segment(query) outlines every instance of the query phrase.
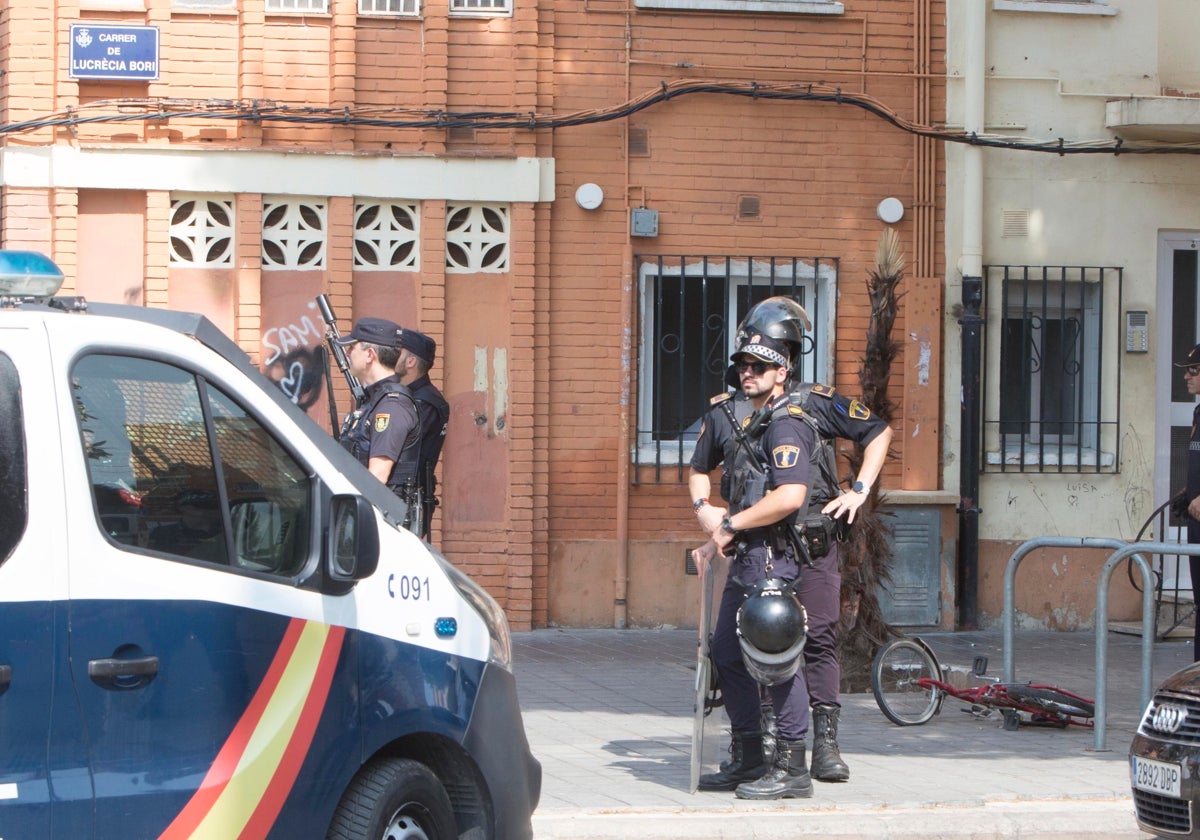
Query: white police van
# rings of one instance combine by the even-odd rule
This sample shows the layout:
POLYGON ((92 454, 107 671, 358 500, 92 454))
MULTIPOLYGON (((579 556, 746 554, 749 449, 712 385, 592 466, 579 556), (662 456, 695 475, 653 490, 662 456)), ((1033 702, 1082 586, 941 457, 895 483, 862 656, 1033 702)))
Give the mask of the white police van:
POLYGON ((0 840, 60 838, 378 838, 500 840, 529 837, 542 774, 529 750, 517 702, 507 622, 495 601, 420 540, 398 526, 405 513, 400 502, 253 367, 235 344, 199 315, 52 298, 63 278, 51 261, 35 253, 0 251, 0 840))

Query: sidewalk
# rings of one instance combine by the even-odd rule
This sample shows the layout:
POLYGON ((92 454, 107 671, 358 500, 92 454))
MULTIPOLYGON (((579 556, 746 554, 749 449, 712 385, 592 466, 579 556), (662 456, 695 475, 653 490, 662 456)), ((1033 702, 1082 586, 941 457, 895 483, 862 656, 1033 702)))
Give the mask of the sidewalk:
MULTIPOLYGON (((845 785, 816 782, 813 799, 758 803, 736 800, 731 793, 687 793, 696 643, 693 630, 550 630, 514 634, 515 666, 527 735, 544 773, 541 801, 533 820, 537 840, 608 838, 709 838, 876 837, 903 838, 970 837, 1139 838, 1130 793, 1126 752, 1139 718, 1140 637, 1109 633, 1108 752, 1094 753, 1092 730, 1024 727, 1015 732, 1004 731, 999 717, 977 720, 948 698, 940 715, 923 727, 896 727, 882 717, 871 694, 844 695, 839 740, 852 777, 845 785)), ((1018 633, 1014 651, 1016 679, 1050 682, 1090 697, 1095 693, 1095 633, 1018 633)), ((1004 670, 1001 633, 923 633, 942 663, 969 666, 976 655, 988 655, 990 675, 1004 670)), ((1171 641, 1154 645, 1153 684, 1192 661, 1191 642, 1171 641)), ((706 752, 706 773, 722 758, 726 737, 706 752)))

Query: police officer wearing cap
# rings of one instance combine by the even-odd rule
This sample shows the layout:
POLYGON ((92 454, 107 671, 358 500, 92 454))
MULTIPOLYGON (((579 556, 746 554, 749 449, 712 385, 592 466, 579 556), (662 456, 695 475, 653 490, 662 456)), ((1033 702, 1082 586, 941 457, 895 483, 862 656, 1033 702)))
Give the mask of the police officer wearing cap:
MULTIPOLYGON (((1188 449, 1187 466, 1187 481, 1180 507, 1176 512, 1187 526, 1188 543, 1200 543, 1200 402, 1194 410, 1188 449)), ((1196 344, 1181 361, 1174 364, 1181 369, 1189 395, 1200 395, 1200 344, 1196 344)), ((1200 598, 1200 557, 1192 556, 1189 560, 1194 598, 1200 598)), ((1200 620, 1196 624, 1193 648, 1194 660, 1200 662, 1200 620)))
POLYGON ((431 530, 433 510, 437 506, 435 470, 442 450, 448 425, 449 407, 441 392, 431 383, 428 373, 436 359, 436 341, 418 330, 401 328, 398 343, 401 351, 396 370, 402 384, 408 388, 416 402, 421 430, 421 439, 418 460, 418 486, 421 491, 421 533, 427 540, 431 530))
MULTIPOLYGON (((401 352, 396 345, 401 328, 393 322, 377 318, 362 318, 357 321, 349 334, 336 340, 345 347, 350 371, 364 386, 365 400, 348 419, 349 425, 339 440, 369 471, 409 505, 408 489, 415 485, 420 444, 420 427, 416 404, 408 388, 402 384, 395 369, 401 352)), ((410 510, 410 520, 417 513, 410 510)))
MULTIPOLYGON (((731 761, 718 772, 700 777, 700 790, 733 791, 739 799, 805 798, 812 795, 812 781, 806 764, 805 739, 809 725, 809 697, 803 670, 799 668, 800 650, 797 646, 790 669, 768 688, 778 725, 778 738, 772 766, 765 764, 760 716, 759 684, 746 665, 739 636, 738 615, 746 600, 747 588, 768 580, 794 581, 802 576, 796 547, 779 526, 806 508, 812 450, 817 442, 812 428, 788 411, 789 346, 785 342, 757 334, 746 337, 732 356, 742 392, 760 418, 771 418, 732 455, 709 444, 708 424, 719 422, 720 415, 711 410, 699 435, 689 474, 689 487, 695 501, 709 498, 709 473, 722 462, 732 475, 730 509, 711 532, 710 542, 696 552, 698 562, 708 565, 718 553, 732 557, 710 648, 732 730, 731 761)), ((823 570, 804 569, 803 580, 817 582, 823 570)))
MULTIPOLYGON (((819 572, 803 568, 798 593, 806 612, 808 626, 803 665, 811 701, 813 742, 810 771, 813 778, 830 783, 849 780, 849 767, 842 758, 837 739, 840 714, 840 665, 838 657, 838 627, 841 603, 841 583, 838 542, 866 500, 885 463, 893 432, 886 422, 860 402, 843 396, 827 385, 793 382, 788 385, 790 411, 813 429, 817 439, 802 525, 811 537, 821 532, 818 543, 807 540, 819 572), (862 462, 850 489, 840 489, 833 439, 844 438, 863 446, 862 462)), ((807 313, 791 299, 775 296, 753 306, 738 329, 741 337, 760 330, 784 342, 793 356, 800 353, 804 331, 810 328, 807 313)), ((712 458, 702 454, 714 450, 728 453, 735 440, 734 430, 750 422, 753 408, 746 399, 723 394, 713 398, 713 407, 702 426, 696 451, 704 456, 692 466, 701 470, 712 458)), ((694 510, 704 531, 710 534, 727 511, 708 500, 706 475, 704 493, 691 486, 694 510)))

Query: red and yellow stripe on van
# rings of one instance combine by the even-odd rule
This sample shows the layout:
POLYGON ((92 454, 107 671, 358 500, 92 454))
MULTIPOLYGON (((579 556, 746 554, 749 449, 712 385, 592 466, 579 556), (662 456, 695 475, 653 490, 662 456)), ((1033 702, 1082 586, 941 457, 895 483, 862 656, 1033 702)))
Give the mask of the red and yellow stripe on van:
POLYGON ((160 840, 254 838, 267 836, 299 772, 312 741, 325 704, 345 634, 345 628, 293 618, 260 687, 223 746, 194 796, 162 835, 160 840))

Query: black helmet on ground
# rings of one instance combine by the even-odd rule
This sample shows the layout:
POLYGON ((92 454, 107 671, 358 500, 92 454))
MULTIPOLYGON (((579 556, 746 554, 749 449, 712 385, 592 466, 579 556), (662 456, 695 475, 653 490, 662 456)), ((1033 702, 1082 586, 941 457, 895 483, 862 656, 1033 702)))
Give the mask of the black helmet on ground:
POLYGON ((744 664, 752 677, 761 684, 769 686, 779 684, 791 678, 798 670, 807 636, 807 614, 794 591, 793 584, 778 578, 770 578, 754 584, 748 588, 745 600, 737 612, 736 627, 744 664))

